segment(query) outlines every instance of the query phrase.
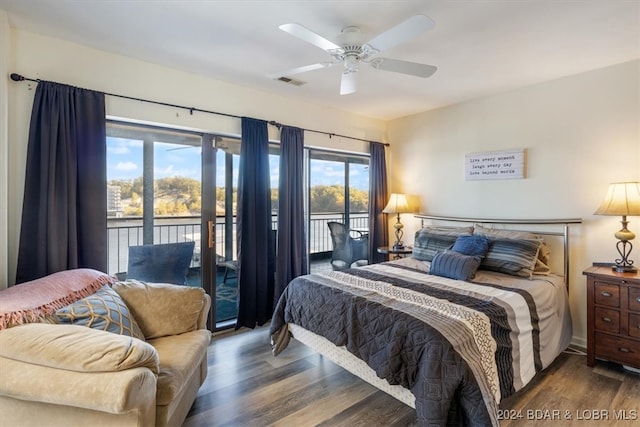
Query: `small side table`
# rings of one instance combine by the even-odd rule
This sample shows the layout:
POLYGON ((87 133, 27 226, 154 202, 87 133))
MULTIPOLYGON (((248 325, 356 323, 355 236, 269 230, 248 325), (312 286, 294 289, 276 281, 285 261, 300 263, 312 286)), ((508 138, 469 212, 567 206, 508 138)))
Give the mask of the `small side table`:
POLYGON ((383 246, 377 248, 377 252, 382 254, 393 255, 393 260, 401 259, 404 255, 408 255, 412 253, 412 247, 406 246, 401 249, 395 248, 392 246, 383 246))

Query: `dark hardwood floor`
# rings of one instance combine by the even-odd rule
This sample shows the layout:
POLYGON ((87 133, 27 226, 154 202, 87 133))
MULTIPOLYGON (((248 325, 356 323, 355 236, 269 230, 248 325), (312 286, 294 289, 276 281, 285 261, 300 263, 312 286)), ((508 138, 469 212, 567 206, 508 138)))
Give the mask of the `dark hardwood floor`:
MULTIPOLYGON (((185 422, 184 427, 209 426, 368 426, 416 426, 414 410, 356 377, 293 340, 287 349, 277 357, 272 357, 267 328, 247 329, 214 336, 208 353, 209 373, 185 422)), ((622 426, 629 427, 640 425, 640 375, 625 372, 618 365, 599 362, 595 368, 587 368, 584 356, 564 353, 546 370, 516 395, 504 400, 501 405, 501 414, 505 415, 502 426, 622 426), (624 416, 627 420, 615 420, 624 416)))

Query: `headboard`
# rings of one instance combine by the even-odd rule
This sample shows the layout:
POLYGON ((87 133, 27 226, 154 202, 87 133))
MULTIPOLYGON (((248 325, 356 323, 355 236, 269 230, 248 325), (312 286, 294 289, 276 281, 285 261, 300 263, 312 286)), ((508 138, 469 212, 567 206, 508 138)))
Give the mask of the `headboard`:
POLYGON ((490 228, 502 228, 511 230, 528 231, 543 236, 552 236, 556 239, 560 239, 560 245, 554 245, 552 241, 544 240, 551 248, 553 255, 560 247, 563 253, 562 262, 562 270, 567 288, 569 285, 569 226, 572 224, 581 224, 583 219, 577 218, 549 219, 495 219, 464 217, 457 217, 439 216, 423 214, 418 214, 414 217, 421 219, 421 226, 424 227, 433 224, 434 221, 440 223, 465 223, 469 225, 480 225, 490 228), (519 228, 511 226, 518 226, 519 228))

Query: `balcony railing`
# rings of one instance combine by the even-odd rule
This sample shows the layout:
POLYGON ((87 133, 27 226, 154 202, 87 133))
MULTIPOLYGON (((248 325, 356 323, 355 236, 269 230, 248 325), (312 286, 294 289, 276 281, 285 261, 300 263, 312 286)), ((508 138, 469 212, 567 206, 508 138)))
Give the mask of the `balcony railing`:
MULTIPOLYGON (((141 218, 111 218, 107 219, 109 270, 109 274, 126 272, 128 260, 128 250, 129 246, 143 245, 143 224, 141 218)), ((187 217, 158 217, 154 218, 153 237, 153 244, 160 244, 192 241, 196 243, 191 266, 197 268, 200 264, 201 220, 199 216, 187 217)), ((310 255, 328 253, 333 249, 327 223, 331 221, 345 222, 345 215, 341 213, 323 213, 311 215, 308 233, 310 244, 310 255)), ((235 216, 232 227, 234 236, 232 253, 225 253, 225 242, 226 226, 224 216, 216 217, 215 232, 215 247, 217 256, 222 259, 235 259, 236 249, 235 231, 236 227, 235 216)), ((349 219, 350 229, 368 230, 368 214, 364 212, 350 213, 349 219)), ((277 230, 277 216, 273 215, 272 228, 277 230)))

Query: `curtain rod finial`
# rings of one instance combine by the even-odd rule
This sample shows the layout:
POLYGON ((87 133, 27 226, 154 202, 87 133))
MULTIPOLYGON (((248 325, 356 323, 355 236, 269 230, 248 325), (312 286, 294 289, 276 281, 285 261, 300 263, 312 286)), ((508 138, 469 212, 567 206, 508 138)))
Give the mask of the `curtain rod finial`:
POLYGON ((16 73, 12 73, 11 75, 10 73, 10 78, 14 81, 18 82, 19 81, 24 81, 25 79, 23 76, 16 73))

